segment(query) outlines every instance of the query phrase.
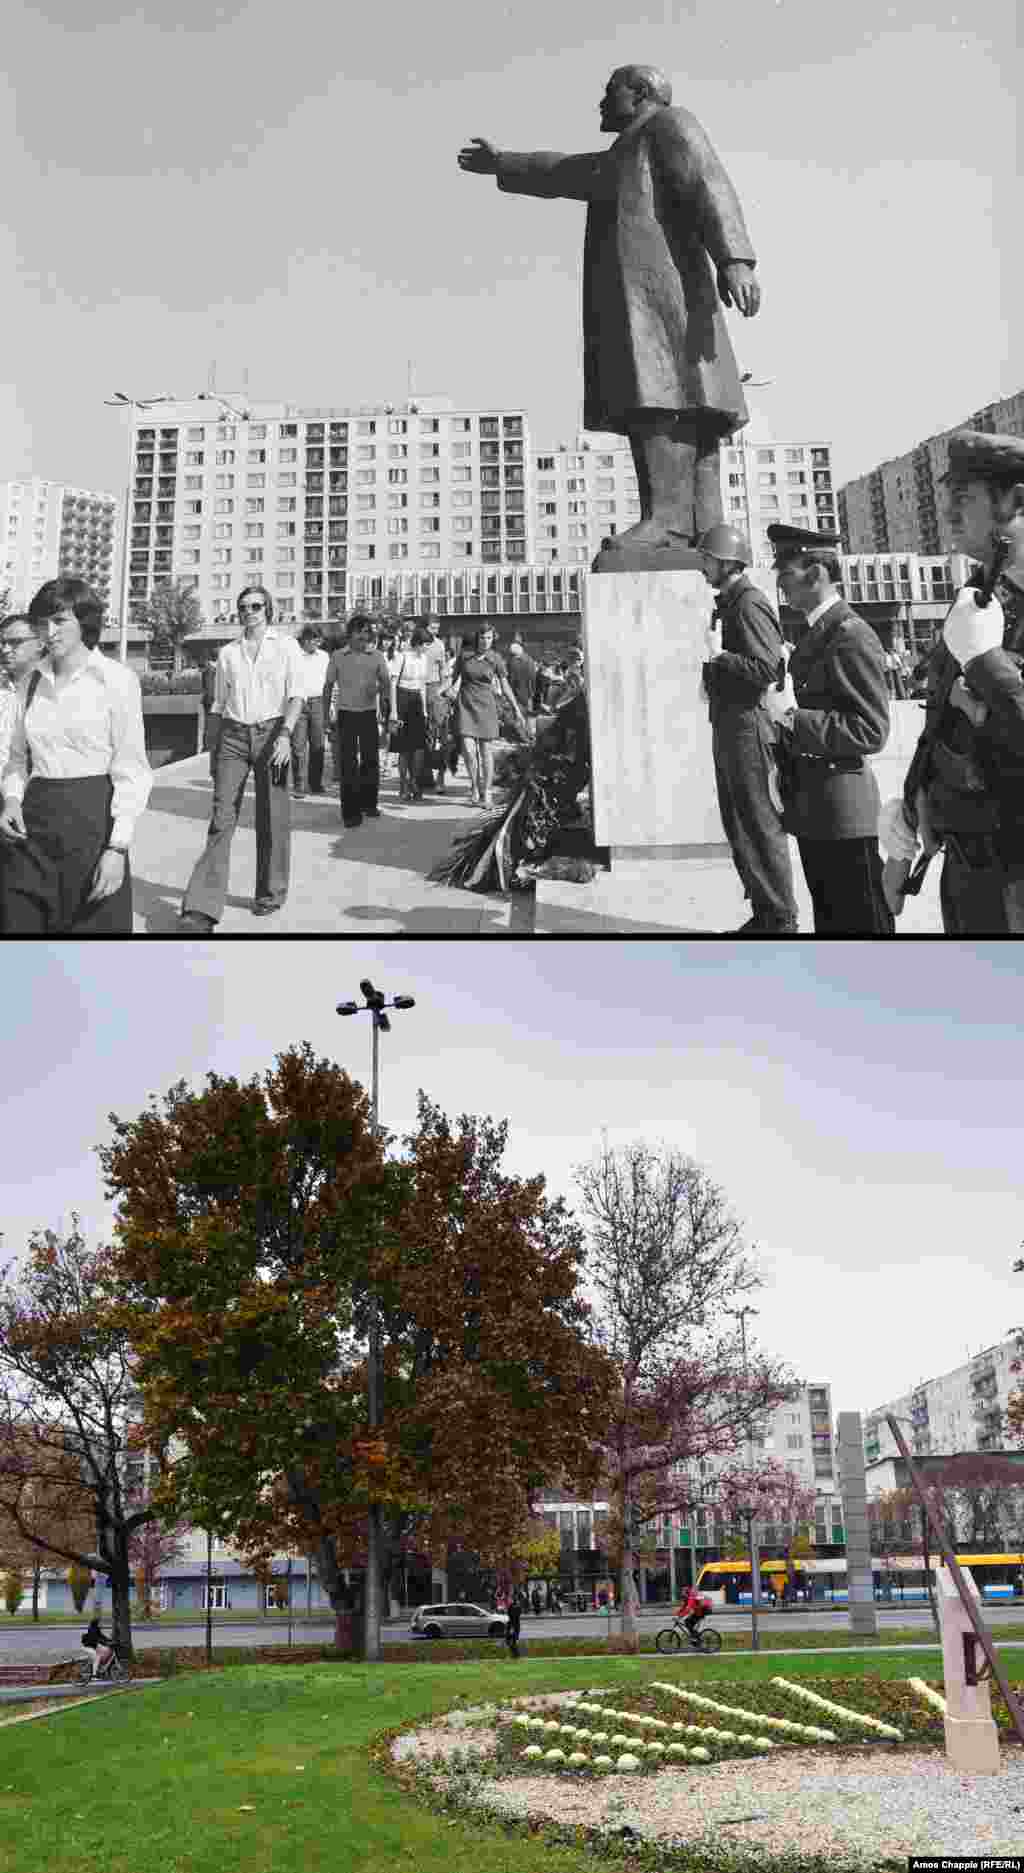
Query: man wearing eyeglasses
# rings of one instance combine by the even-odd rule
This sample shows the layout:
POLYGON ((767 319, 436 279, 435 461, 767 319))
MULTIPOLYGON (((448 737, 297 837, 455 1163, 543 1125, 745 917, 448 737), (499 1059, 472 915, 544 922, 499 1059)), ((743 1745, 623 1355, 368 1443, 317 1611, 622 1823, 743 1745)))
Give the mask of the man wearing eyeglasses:
POLYGON ((35 628, 26 614, 13 614, 0 621, 0 666, 7 685, 0 692, 0 779, 7 764, 20 684, 24 683, 45 653, 45 627, 35 628))
POLYGON ((265 588, 257 586, 244 589, 237 601, 242 636, 220 649, 210 716, 213 731, 214 803, 206 847, 193 872, 184 896, 180 926, 185 933, 211 934, 222 916, 227 894, 231 845, 249 772, 253 773, 256 797, 257 870, 253 915, 267 915, 280 910, 287 896, 290 864, 290 801, 288 784, 294 728, 302 707, 304 688, 297 647, 290 634, 274 629, 272 600, 265 588))

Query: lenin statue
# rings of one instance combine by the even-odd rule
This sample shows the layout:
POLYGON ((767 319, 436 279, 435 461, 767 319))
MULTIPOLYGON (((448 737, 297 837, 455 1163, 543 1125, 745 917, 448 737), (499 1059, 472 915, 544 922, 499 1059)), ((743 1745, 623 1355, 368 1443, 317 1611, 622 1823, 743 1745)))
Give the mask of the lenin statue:
POLYGON ((607 543, 597 565, 657 564, 661 552, 694 546, 700 534, 723 519, 718 460, 721 439, 742 427, 749 417, 721 307, 733 305, 746 317, 754 316, 760 303, 754 253, 733 186, 699 122, 688 111, 672 106, 670 82, 652 66, 632 65, 613 71, 600 104, 600 128, 616 135, 609 149, 582 155, 501 152, 479 137, 459 152, 459 166, 468 172, 495 176, 500 190, 537 196, 585 200, 588 205, 583 264, 584 428, 626 434, 633 454, 641 500, 641 521, 607 543))

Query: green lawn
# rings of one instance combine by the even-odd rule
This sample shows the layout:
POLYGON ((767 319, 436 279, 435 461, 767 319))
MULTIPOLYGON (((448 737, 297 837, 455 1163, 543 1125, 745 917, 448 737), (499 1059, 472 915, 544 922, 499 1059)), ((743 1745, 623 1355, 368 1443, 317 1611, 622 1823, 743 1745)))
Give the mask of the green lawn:
MULTIPOLYGON (((0 1743, 0 1870, 11 1873, 258 1873, 513 1873, 556 1865, 570 1873, 594 1872, 595 1860, 576 1848, 550 1849, 540 1842, 444 1815, 422 1806, 373 1761, 367 1746, 380 1734, 465 1701, 501 1699, 518 1693, 605 1685, 627 1689, 668 1673, 690 1687, 765 1679, 779 1669, 778 1659, 735 1656, 677 1661, 616 1656, 606 1659, 509 1659, 501 1654, 488 1663, 433 1663, 421 1657, 400 1670, 349 1663, 236 1665, 209 1675, 187 1675, 4 1730, 0 1743)), ((935 1648, 902 1655, 872 1650, 841 1660, 841 1675, 941 1676, 941 1656, 935 1648)), ((836 1678, 838 1662, 824 1657, 787 1660, 787 1676, 836 1678)))

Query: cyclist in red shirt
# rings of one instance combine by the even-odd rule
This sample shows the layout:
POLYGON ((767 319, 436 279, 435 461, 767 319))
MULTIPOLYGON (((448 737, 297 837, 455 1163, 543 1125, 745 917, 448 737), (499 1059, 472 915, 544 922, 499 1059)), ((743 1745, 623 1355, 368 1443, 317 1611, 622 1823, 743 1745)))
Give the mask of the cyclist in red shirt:
POLYGON ((697 1594, 696 1589, 691 1585, 684 1601, 677 1610, 676 1617, 682 1621, 693 1639, 695 1640, 698 1626, 711 1610, 711 1604, 709 1600, 697 1594))

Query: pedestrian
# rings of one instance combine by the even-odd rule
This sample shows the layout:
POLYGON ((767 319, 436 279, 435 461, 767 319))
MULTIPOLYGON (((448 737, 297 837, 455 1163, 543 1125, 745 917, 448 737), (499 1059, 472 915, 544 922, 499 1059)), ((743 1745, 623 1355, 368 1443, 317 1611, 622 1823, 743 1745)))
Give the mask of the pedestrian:
POLYGON ((514 1594, 509 1604, 506 1627, 506 1643, 511 1657, 518 1659, 520 1655, 519 1650, 519 1643, 521 1623, 521 1611, 518 1596, 514 1594))
POLYGON ((924 729, 909 767, 896 816, 885 807, 889 855, 884 876, 888 902, 898 916, 903 906, 908 878, 920 845, 924 860, 941 850, 940 903, 945 934, 958 936, 1024 934, 1024 467, 1024 438, 963 429, 949 438, 947 482, 955 503, 954 537, 959 549, 980 563, 981 571, 954 601, 928 668, 924 729))
POLYGON ((358 828, 364 817, 380 817, 378 802, 380 776, 378 710, 385 723, 390 719, 391 693, 388 665, 381 651, 370 647, 371 621, 365 614, 355 613, 346 624, 346 644, 330 658, 324 692, 327 697, 331 685, 337 684, 338 697, 337 733, 341 815, 346 828, 358 828))
POLYGON ((286 900, 289 885, 291 820, 288 786, 293 731, 303 704, 302 674, 294 638, 273 626, 273 601, 265 587, 249 585, 237 597, 241 637, 223 646, 218 657, 212 714, 215 736, 213 809, 204 852, 196 863, 185 892, 179 926, 183 932, 211 934, 222 916, 228 889, 231 846, 248 777, 251 771, 255 785, 257 861, 253 914, 259 916, 277 913, 286 900))
POLYGON ((775 610, 743 570, 752 563, 748 542, 738 530, 722 524, 707 531, 699 539, 703 576, 716 594, 708 636, 709 660, 703 665, 702 684, 709 701, 714 769, 720 813, 733 860, 752 913, 736 933, 751 935, 796 934, 798 924, 788 837, 783 829, 775 757, 779 732, 760 705, 764 690, 775 681, 785 649, 775 610))
POLYGON ((426 696, 429 670, 437 667, 436 652, 432 660, 428 658, 429 632, 424 626, 416 626, 412 632, 409 647, 401 656, 393 683, 392 702, 393 713, 400 726, 399 743, 399 799, 418 800, 422 798, 424 767, 428 739, 426 696))
POLYGON ((293 794, 298 799, 305 795, 307 778, 311 796, 324 797, 325 725, 324 692, 329 656, 323 647, 321 633, 313 624, 306 624, 300 632, 298 638, 302 687, 302 704, 292 736, 292 754, 291 773, 293 794))
POLYGON ((27 648, 25 676, 19 684, 2 784, 4 800, 0 829, 4 845, 0 884, 0 924, 6 935, 79 934, 128 935, 132 934, 131 841, 153 785, 146 753, 140 683, 134 671, 98 650, 103 621, 103 602, 84 580, 63 576, 40 587, 29 605, 28 618, 36 638, 45 641, 48 655, 29 667, 27 648))
POLYGON ((209 767, 211 779, 215 773, 217 740, 219 735, 219 724, 212 714, 212 710, 216 684, 216 674, 218 655, 217 650, 211 650, 201 668, 201 679, 204 716, 203 721, 203 751, 209 755, 209 767))
POLYGON ((532 1591, 531 1598, 532 1607, 534 1615, 539 1617, 541 1612, 541 1597, 539 1588, 535 1586, 532 1591))
POLYGON ((520 633, 515 633, 509 646, 506 663, 508 684, 530 728, 537 712, 536 705, 537 682, 539 674, 539 665, 525 650, 520 633))
POLYGON ((497 695, 504 695, 525 735, 525 722, 522 711, 509 686, 504 661, 493 648, 493 627, 482 627, 468 643, 464 640, 455 668, 451 694, 458 699, 458 733, 470 782, 472 803, 487 808, 493 806, 493 743, 498 737, 497 695))
POLYGON ((893 935, 894 921, 882 888, 882 864, 878 847, 879 792, 868 758, 881 752, 889 736, 890 719, 882 646, 874 630, 847 605, 839 588, 838 534, 773 523, 768 527, 782 600, 806 616, 808 629, 792 653, 784 683, 765 690, 762 704, 782 734, 784 828, 796 836, 803 870, 813 903, 815 934, 893 935))
POLYGON ((0 656, 4 685, 0 692, 0 784, 7 764, 20 690, 27 688, 28 677, 46 654, 44 625, 35 626, 27 613, 9 614, 0 621, 0 656))
POLYGON ((427 677, 425 693, 425 704, 427 723, 427 746, 424 762, 423 786, 439 792, 444 792, 447 765, 449 702, 444 694, 449 674, 449 660, 441 635, 440 619, 435 615, 426 615, 421 622, 428 633, 428 641, 425 647, 427 662, 427 677))

